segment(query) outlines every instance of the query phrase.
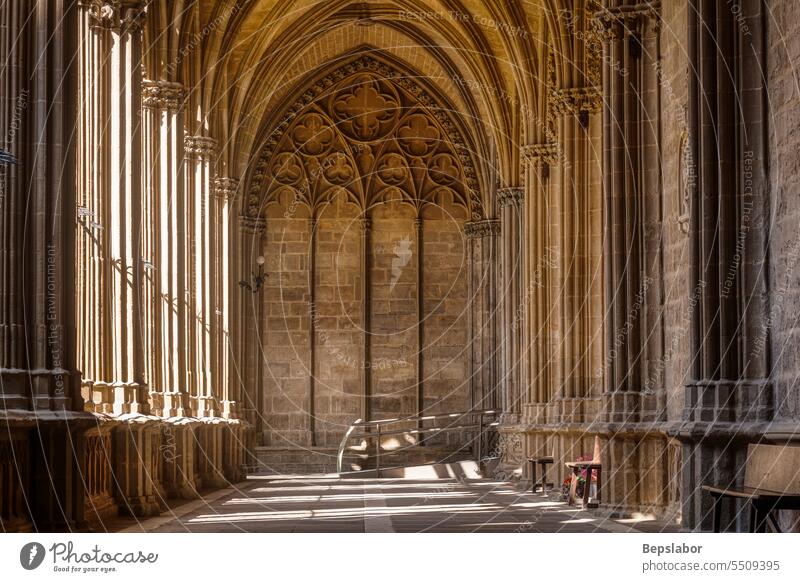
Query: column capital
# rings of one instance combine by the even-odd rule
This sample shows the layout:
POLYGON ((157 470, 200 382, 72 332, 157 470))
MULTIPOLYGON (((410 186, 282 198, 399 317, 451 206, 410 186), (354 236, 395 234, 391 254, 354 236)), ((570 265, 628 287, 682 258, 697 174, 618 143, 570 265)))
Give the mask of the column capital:
POLYGON ((557 142, 542 142, 523 146, 521 149, 524 164, 537 164, 556 165, 560 156, 559 148, 557 142))
POLYGON ((184 146, 187 157, 195 157, 202 160, 207 160, 211 159, 216 155, 217 141, 212 138, 204 136, 184 136, 184 146))
POLYGON ((498 204, 500 208, 511 206, 520 207, 524 201, 524 187, 508 187, 499 189, 497 195, 498 204))
POLYGON ((162 109, 174 112, 181 108, 184 100, 184 88, 182 84, 161 80, 150 80, 144 79, 142 87, 142 103, 143 107, 153 109, 162 109))
POLYGON ((475 221, 466 223, 464 227, 464 232, 467 237, 471 239, 482 238, 492 236, 498 236, 500 233, 500 222, 496 219, 484 219, 486 220, 475 221))
POLYGON ((78 4, 80 8, 87 12, 89 19, 89 27, 93 30, 101 30, 110 29, 114 27, 118 21, 118 7, 115 7, 112 2, 100 0, 79 0, 78 4))
POLYGON ((241 232, 245 234, 258 235, 262 234, 265 230, 266 226, 266 219, 260 216, 241 215, 239 220, 241 232))
POLYGON ((217 177, 214 181, 214 194, 218 199, 231 200, 235 199, 238 191, 239 181, 237 178, 227 177, 217 177))
POLYGON ((120 9, 119 26, 122 34, 136 34, 141 32, 144 26, 147 16, 147 2, 140 0, 115 0, 115 3, 119 3, 120 9))
POLYGON ((561 89, 554 91, 552 97, 552 104, 555 115, 582 115, 596 113, 600 111, 602 102, 602 96, 598 87, 591 86, 589 87, 580 87, 561 89))
POLYGON ((143 0, 79 0, 79 6, 88 12, 90 29, 108 29, 117 31, 123 34, 134 34, 142 31, 147 15, 147 2, 143 0))
POLYGON ((652 19, 656 30, 660 25, 660 0, 653 0, 648 2, 643 1, 637 4, 631 4, 609 7, 600 7, 594 11, 593 18, 610 35, 615 38, 619 38, 619 33, 613 30, 616 25, 622 25, 624 34, 629 34, 637 29, 640 24, 652 19))

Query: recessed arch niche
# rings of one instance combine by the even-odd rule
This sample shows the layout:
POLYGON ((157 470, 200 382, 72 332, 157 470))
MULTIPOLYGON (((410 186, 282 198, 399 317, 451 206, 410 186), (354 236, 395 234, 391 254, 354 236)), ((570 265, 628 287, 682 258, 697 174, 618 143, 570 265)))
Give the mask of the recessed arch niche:
POLYGON ((371 57, 362 57, 312 82, 277 125, 262 148, 244 212, 266 218, 263 249, 270 278, 262 295, 264 384, 261 411, 266 445, 336 446, 347 426, 357 418, 372 419, 467 409, 470 405, 469 288, 469 253, 463 225, 483 217, 472 157, 450 113, 408 76, 371 57))

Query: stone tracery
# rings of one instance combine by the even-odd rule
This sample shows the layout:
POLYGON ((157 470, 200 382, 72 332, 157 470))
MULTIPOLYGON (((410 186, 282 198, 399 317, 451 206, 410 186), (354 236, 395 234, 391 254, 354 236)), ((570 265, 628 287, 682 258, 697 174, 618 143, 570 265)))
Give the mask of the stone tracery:
POLYGON ((289 191, 313 208, 330 192, 344 190, 362 210, 379 200, 396 196, 421 207, 424 203, 434 203, 446 193, 454 202, 469 210, 473 219, 480 219, 484 213, 477 191, 477 179, 471 153, 452 119, 414 80, 372 57, 361 57, 320 79, 294 104, 265 144, 252 180, 245 214, 251 216, 275 201, 275 196, 289 191))

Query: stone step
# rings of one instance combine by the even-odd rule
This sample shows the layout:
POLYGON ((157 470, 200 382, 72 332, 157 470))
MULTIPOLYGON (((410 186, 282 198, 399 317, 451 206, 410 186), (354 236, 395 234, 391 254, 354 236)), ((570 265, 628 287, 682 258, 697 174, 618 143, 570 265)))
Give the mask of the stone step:
MULTIPOLYGON (((337 449, 323 447, 312 447, 302 448, 259 446, 255 448, 255 463, 248 472, 263 474, 321 474, 337 472, 337 449)), ((423 446, 411 447, 396 451, 381 451, 381 467, 407 467, 431 465, 439 463, 455 463, 473 458, 470 450, 449 446, 423 446)), ((343 457, 343 471, 349 472, 375 469, 376 463, 374 449, 369 451, 347 450, 343 457)))
POLYGON ((479 466, 474 460, 465 460, 446 463, 433 463, 421 465, 383 468, 379 471, 375 469, 370 469, 358 471, 343 472, 338 475, 343 479, 354 478, 386 478, 420 480, 476 480, 484 478, 479 466))

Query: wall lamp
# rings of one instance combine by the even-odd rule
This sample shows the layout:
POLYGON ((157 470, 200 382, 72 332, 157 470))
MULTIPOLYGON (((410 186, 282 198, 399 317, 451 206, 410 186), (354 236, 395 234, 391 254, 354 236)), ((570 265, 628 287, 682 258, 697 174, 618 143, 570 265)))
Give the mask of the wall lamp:
POLYGON ((258 267, 258 273, 252 272, 251 277, 252 281, 246 281, 244 280, 239 282, 239 286, 243 289, 245 289, 253 293, 257 293, 263 285, 267 277, 267 275, 263 273, 263 267, 265 263, 265 258, 263 255, 259 255, 256 260, 258 267))

